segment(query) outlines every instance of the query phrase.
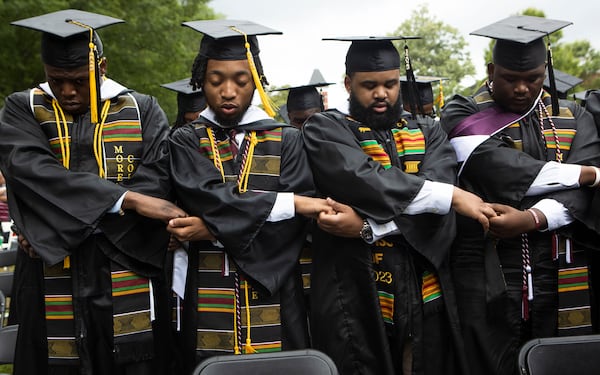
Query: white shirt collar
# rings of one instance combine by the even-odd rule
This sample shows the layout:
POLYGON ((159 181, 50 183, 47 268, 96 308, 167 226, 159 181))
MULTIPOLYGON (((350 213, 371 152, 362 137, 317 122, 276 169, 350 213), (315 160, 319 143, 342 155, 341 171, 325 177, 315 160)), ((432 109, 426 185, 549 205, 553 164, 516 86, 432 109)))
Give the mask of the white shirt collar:
MULTIPOLYGON (((238 125, 242 125, 258 121, 260 120, 271 119, 266 112, 257 106, 251 105, 246 111, 238 125)), ((200 115, 215 123, 220 125, 213 110, 208 107, 202 111, 200 115)))

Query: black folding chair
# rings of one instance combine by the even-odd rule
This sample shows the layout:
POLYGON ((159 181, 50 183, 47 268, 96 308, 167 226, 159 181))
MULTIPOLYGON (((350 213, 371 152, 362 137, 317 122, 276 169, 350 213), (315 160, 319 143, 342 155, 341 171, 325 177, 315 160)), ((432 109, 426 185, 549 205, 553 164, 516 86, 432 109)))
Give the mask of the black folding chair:
POLYGON ((14 276, 14 272, 0 272, 0 290, 6 297, 10 297, 11 293, 14 276))
POLYGON ((262 375, 273 374, 296 375, 337 375, 338 373, 335 365, 331 359, 323 353, 313 349, 287 351, 268 353, 262 353, 242 355, 226 355, 211 357, 205 360, 197 366, 192 375, 262 375))
POLYGON ((18 325, 8 325, 10 326, 0 327, 0 364, 9 364, 13 363, 17 337, 18 329, 18 325))
POLYGON ((17 248, 13 250, 0 250, 0 267, 15 265, 16 261, 17 248))
POLYGON ((542 338, 530 340, 521 347, 518 358, 518 363, 519 373, 523 375, 568 375, 572 374, 583 375, 595 375, 600 373, 600 335, 586 335, 584 336, 573 336, 542 338))
POLYGON ((4 326, 5 315, 6 307, 6 298, 3 292, 0 289, 0 327, 4 326))

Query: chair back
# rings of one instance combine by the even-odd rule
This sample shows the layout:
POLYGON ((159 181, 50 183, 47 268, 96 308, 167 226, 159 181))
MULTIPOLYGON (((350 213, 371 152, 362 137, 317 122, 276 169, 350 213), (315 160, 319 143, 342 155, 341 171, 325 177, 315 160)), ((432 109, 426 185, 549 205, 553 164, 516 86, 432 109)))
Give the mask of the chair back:
POLYGON ((16 259, 17 249, 13 249, 15 250, 0 250, 0 267, 10 266, 16 264, 16 259))
POLYGON ((10 297, 11 295, 12 288, 14 276, 14 272, 0 272, 0 290, 6 297, 10 297))
POLYGON ((518 358, 519 373, 523 375, 561 375, 570 374, 585 375, 600 374, 600 335, 586 335, 584 336, 573 336, 555 337, 534 339, 527 342, 521 347, 518 358))
POLYGON ((10 326, 0 327, 0 364, 8 364, 13 363, 14 359, 15 350, 18 330, 18 325, 8 325, 10 326))
POLYGON ((296 375, 337 375, 338 373, 335 365, 331 359, 322 352, 312 349, 306 349, 302 350, 298 350, 269 353, 262 353, 242 355, 226 355, 211 357, 205 360, 197 366, 192 375, 262 375, 273 374, 296 375))

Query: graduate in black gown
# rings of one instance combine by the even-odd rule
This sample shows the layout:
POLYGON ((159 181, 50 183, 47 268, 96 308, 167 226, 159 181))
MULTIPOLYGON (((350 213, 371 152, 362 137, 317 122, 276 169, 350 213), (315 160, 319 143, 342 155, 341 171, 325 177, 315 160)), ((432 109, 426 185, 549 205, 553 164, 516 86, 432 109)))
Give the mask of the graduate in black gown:
MULTIPOLYGON (((325 110, 325 106, 323 97, 322 88, 331 85, 332 83, 325 82, 319 71, 315 69, 311 78, 308 84, 304 85, 272 90, 273 91, 288 91, 288 95, 286 100, 285 111, 282 115, 290 124, 300 129, 305 121, 312 114, 321 112, 325 110)), ((285 109, 280 108, 280 113, 285 109)))
POLYGON ((448 256, 455 229, 453 208, 480 221, 484 227, 495 212, 476 196, 455 187, 456 160, 443 132, 429 116, 403 116, 400 94, 400 56, 391 41, 402 37, 341 38, 352 42, 346 57, 345 86, 350 95, 349 113, 331 110, 312 115, 303 126, 305 144, 317 187, 322 194, 333 199, 334 214, 322 213, 318 220, 320 229, 313 234, 313 272, 311 276, 311 331, 314 347, 325 352, 334 360, 341 374, 464 374, 465 367, 453 290, 448 269, 448 256))
POLYGON ((455 149, 460 165, 459 185, 490 202, 498 202, 494 207, 499 216, 490 220, 490 234, 485 234, 474 220, 459 216, 457 240, 453 250, 451 265, 456 285, 460 317, 472 374, 517 374, 517 356, 520 346, 530 338, 591 333, 590 293, 586 251, 598 245, 596 234, 600 228, 597 186, 600 181, 600 171, 596 167, 600 161, 600 139, 592 116, 574 102, 562 100, 542 89, 547 68, 552 91, 556 91, 553 85, 552 67, 543 38, 570 23, 531 16, 512 16, 472 33, 496 39, 492 62, 488 64, 488 81, 471 97, 458 95, 446 104, 441 117, 441 123, 455 149))
POLYGON ((177 94, 177 114, 176 119, 173 125, 173 129, 179 127, 198 118, 199 113, 206 108, 206 100, 202 91, 200 88, 196 89, 190 84, 190 78, 185 78, 180 80, 160 85, 163 87, 176 92, 177 94))
POLYGON ((123 21, 113 18, 75 10, 65 10, 13 23, 42 32, 42 55, 47 81, 34 88, 9 95, 0 116, 0 166, 6 178, 11 214, 19 232, 21 246, 16 263, 13 321, 20 324, 14 363, 14 374, 158 374, 161 364, 152 361, 155 355, 153 326, 156 322, 154 282, 161 283, 160 276, 168 238, 165 228, 168 219, 186 215, 168 200, 170 193, 166 140, 168 133, 168 120, 154 98, 134 92, 106 77, 106 61, 103 55, 103 45, 95 29, 123 21))
POLYGON ((201 359, 218 354, 243 354, 303 348, 309 344, 301 278, 298 260, 305 239, 308 220, 300 215, 315 216, 321 211, 330 209, 325 200, 310 197, 314 192, 312 177, 298 129, 272 120, 274 113, 263 90, 263 75, 256 35, 278 33, 274 30, 247 21, 191 21, 183 24, 204 34, 192 72, 192 84, 202 88, 208 105, 197 120, 174 131, 170 137, 171 171, 178 202, 191 216, 187 218, 172 220, 167 229, 181 241, 190 243, 187 253, 187 278, 178 321, 182 342, 185 371, 190 371, 201 359), (259 91, 265 110, 251 104, 255 90, 259 91))

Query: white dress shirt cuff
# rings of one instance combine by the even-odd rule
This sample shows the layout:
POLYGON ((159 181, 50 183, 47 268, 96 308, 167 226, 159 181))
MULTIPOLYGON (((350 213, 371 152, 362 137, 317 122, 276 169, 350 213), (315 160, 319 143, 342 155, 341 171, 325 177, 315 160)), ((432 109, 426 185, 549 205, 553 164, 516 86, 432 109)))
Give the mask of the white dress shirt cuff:
POLYGON ((450 210, 452 202, 452 197, 454 189, 454 185, 445 183, 430 181, 426 180, 418 194, 407 207, 403 213, 409 215, 413 215, 425 213, 431 213, 443 215, 448 213, 450 210))
POLYGON ((383 224, 379 224, 375 222, 372 219, 368 218, 365 220, 367 220, 372 229, 373 237, 373 241, 369 243, 373 243, 387 236, 398 234, 402 233, 401 232, 394 221, 390 221, 383 224))
POLYGON ((547 228, 543 231, 552 231, 571 223, 575 220, 571 215, 566 207, 561 203, 555 200, 551 199, 542 199, 531 208, 535 208, 542 212, 546 218, 547 224, 547 228))
POLYGON ((122 204, 126 194, 128 193, 126 192, 125 192, 107 212, 110 213, 118 213, 121 209, 122 204))
POLYGON ((278 192, 275 203, 267 219, 268 222, 276 222, 286 220, 294 217, 295 213, 294 198, 294 193, 288 192, 278 192))
POLYGON ((536 196, 556 191, 570 189, 579 187, 579 180, 581 172, 581 166, 574 164, 563 164, 551 161, 545 164, 540 171, 526 193, 526 196, 536 196))

